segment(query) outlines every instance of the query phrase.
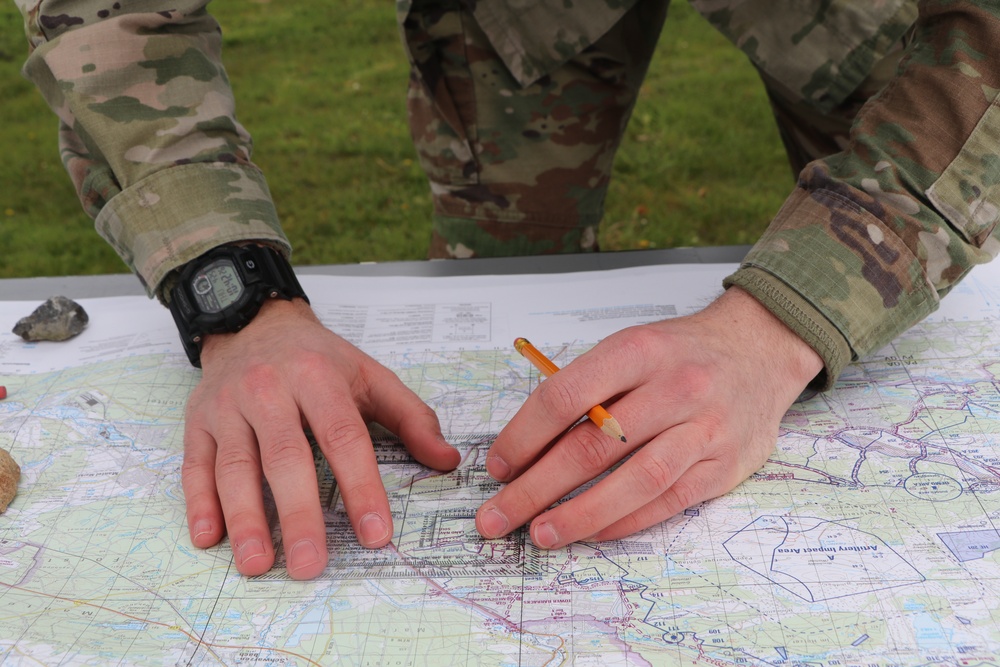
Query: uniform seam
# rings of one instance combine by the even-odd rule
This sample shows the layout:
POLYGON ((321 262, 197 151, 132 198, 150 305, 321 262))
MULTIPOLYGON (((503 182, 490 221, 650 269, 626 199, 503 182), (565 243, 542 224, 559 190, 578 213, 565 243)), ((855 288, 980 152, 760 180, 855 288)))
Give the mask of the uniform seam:
POLYGON ((753 282, 758 289, 767 294, 769 298, 779 305, 797 321, 806 325, 806 330, 815 337, 817 341, 821 343, 828 352, 828 359, 836 356, 836 344, 823 328, 817 324, 813 318, 781 292, 763 280, 751 276, 747 279, 753 282))
MULTIPOLYGON (((898 87, 903 73, 909 66, 914 57, 913 49, 906 48, 896 67, 896 73, 884 87, 876 93, 868 103, 864 104, 855 117, 852 123, 852 130, 849 141, 844 152, 855 152, 859 144, 859 132, 854 132, 853 128, 858 128, 875 112, 874 108, 882 104, 884 99, 898 87)), ((909 30, 915 30, 921 21, 919 16, 909 30)))
MULTIPOLYGON (((468 72, 475 83, 472 87, 473 103, 476 112, 476 121, 472 127, 473 131, 471 136, 466 136, 473 162, 477 165, 477 183, 481 180, 481 175, 482 168, 477 155, 475 148, 479 141, 478 122, 478 83, 472 75, 472 68, 469 53, 467 33, 467 22, 470 17, 459 2, 459 7, 456 11, 461 29, 462 43, 462 51, 468 72)), ((462 121, 465 124, 464 118, 462 121)))

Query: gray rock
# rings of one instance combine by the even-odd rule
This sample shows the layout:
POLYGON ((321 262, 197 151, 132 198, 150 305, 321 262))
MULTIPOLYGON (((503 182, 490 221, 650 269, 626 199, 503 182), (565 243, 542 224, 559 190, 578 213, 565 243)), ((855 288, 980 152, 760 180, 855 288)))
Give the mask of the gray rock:
POLYGON ((13 332, 27 341, 61 341, 66 340, 80 333, 85 327, 89 320, 88 315, 80 305, 67 297, 56 296, 49 299, 33 311, 30 315, 23 318, 14 326, 13 332))

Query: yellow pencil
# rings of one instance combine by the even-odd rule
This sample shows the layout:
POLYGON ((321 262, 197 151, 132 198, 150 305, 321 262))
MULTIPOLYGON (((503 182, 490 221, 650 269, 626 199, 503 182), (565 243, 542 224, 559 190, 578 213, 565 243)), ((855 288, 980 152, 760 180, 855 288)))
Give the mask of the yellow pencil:
MULTIPOLYGON (((527 359, 546 377, 551 376, 560 369, 525 338, 520 337, 514 340, 514 348, 527 359)), ((612 437, 619 439, 623 442, 628 442, 617 420, 600 405, 596 405, 587 414, 588 418, 596 424, 603 432, 612 437)))

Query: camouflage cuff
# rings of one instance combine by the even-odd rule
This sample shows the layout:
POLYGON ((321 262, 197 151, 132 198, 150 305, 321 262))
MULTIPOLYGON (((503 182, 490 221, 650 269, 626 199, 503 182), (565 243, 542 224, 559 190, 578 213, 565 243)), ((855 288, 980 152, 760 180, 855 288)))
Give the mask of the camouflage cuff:
POLYGON ((804 299, 834 326, 846 340, 855 358, 862 357, 888 344, 900 333, 922 319, 937 307, 940 298, 928 281, 921 264, 894 228, 842 192, 828 189, 806 189, 800 185, 790 196, 771 224, 743 261, 743 267, 755 267, 775 277, 804 299))
POLYGON ((763 270, 745 266, 724 280, 725 288, 736 286, 748 292, 819 354, 824 363, 824 368, 810 384, 814 389, 825 390, 831 388, 839 375, 851 360, 851 351, 846 339, 828 319, 785 283, 763 270))
POLYGON ((193 163, 161 170, 137 182, 112 198, 96 217, 95 226, 142 282, 148 294, 162 299, 163 280, 170 272, 214 247, 231 242, 253 240, 264 241, 290 255, 290 244, 282 231, 263 174, 253 166, 228 163, 193 163))

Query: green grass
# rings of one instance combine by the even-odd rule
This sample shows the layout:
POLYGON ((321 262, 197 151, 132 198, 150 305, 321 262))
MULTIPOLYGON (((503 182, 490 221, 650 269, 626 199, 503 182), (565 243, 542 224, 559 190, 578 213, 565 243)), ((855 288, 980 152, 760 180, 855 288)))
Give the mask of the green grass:
MULTIPOLYGON (((235 90, 239 120, 255 135, 255 160, 264 170, 299 264, 418 259, 425 256, 429 235, 430 197, 411 144, 405 117, 406 65, 395 24, 393 4, 380 0, 256 0, 211 4, 225 31, 224 58, 235 90)), ((600 240, 604 250, 747 243, 755 241, 793 183, 760 83, 743 56, 709 28, 686 4, 675 2, 616 166, 600 240)), ((121 272, 125 266, 93 230, 92 222, 81 210, 57 154, 55 117, 19 71, 27 52, 20 19, 12 2, 0 3, 0 144, 6 151, 0 163, 0 277, 121 272)))

